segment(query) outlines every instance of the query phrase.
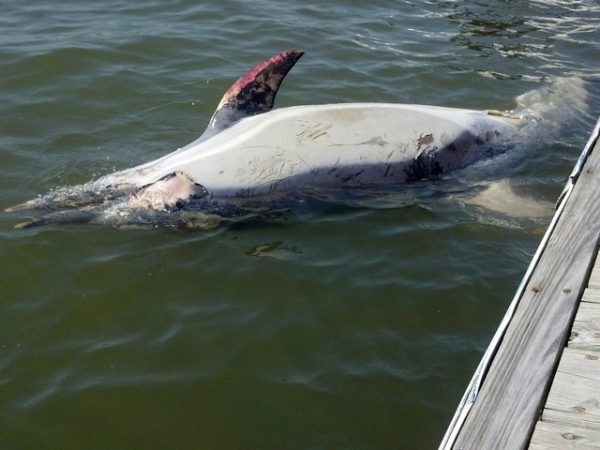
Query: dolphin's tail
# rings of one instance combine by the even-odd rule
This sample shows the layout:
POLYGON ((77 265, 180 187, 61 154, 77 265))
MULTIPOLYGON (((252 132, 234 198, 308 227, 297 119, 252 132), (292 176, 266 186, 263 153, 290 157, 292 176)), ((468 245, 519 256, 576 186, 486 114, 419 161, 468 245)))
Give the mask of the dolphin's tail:
POLYGON ((516 98, 517 108, 511 112, 512 115, 520 117, 524 125, 541 126, 546 130, 555 130, 559 132, 578 118, 585 117, 588 109, 588 93, 585 80, 571 76, 570 78, 556 78, 549 84, 540 88, 525 93, 516 98))

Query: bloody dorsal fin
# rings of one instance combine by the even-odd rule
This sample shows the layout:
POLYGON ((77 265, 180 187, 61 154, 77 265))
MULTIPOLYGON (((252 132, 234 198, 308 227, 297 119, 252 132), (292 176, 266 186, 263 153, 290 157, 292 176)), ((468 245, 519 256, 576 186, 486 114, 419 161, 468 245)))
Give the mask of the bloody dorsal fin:
POLYGON ((298 50, 288 50, 271 57, 257 65, 233 83, 224 95, 209 123, 204 137, 208 137, 229 127, 240 119, 266 112, 272 109, 277 92, 283 80, 287 74, 305 52, 298 50))

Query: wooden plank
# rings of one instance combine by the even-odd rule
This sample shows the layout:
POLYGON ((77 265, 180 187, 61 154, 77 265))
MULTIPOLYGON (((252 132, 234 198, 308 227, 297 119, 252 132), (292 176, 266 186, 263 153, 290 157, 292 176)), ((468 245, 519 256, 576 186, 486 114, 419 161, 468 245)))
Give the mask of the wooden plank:
POLYGON ((555 378, 550 391, 542 417, 542 421, 575 425, 600 432, 600 353, 575 349, 566 348, 561 359, 555 378))
POLYGON ((600 288, 590 288, 586 289, 582 298, 582 302, 589 302, 596 303, 600 304, 600 288))
POLYGON ((597 425, 597 417, 589 414, 585 415, 581 415, 576 412, 558 411, 550 409, 544 412, 543 421, 547 422, 579 427, 595 431, 600 432, 600 429, 597 425))
POLYGON ((475 402, 454 444, 454 449, 479 449, 500 448, 521 449, 527 446, 545 395, 560 354, 569 334, 569 328, 580 294, 584 288, 596 251, 600 228, 600 145, 596 142, 595 148, 586 163, 544 252, 528 284, 475 402))
MULTIPOLYGON (((585 349, 600 352, 600 303, 581 302, 571 331, 568 346, 571 348, 585 349)), ((600 384, 600 374, 597 382, 600 384)))
MULTIPOLYGON (((582 378, 600 380, 600 352, 578 349, 568 347, 564 349, 557 371, 557 374, 563 373, 581 377, 582 378)), ((600 383, 597 384, 598 393, 600 393, 600 383)), ((548 397, 550 398, 552 392, 550 392, 548 397)))
POLYGON ((596 263, 593 270, 592 271, 589 282, 589 287, 593 288, 600 289, 600 258, 596 258, 596 263))
POLYGON ((582 450, 600 450, 600 431, 591 430, 567 424, 542 422, 537 423, 530 443, 529 450, 555 450, 562 449, 567 450, 571 449, 582 450))
POLYGON ((600 450, 600 353, 591 351, 567 348, 563 354, 540 422, 536 425, 529 448, 530 450, 543 449, 595 448, 600 450))

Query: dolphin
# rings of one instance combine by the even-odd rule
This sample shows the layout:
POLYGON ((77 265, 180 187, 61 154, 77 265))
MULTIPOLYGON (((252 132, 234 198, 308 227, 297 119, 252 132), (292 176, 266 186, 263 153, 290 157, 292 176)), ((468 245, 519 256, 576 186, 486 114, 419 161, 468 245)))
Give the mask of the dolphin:
POLYGON ((225 93, 202 136, 186 146, 155 160, 101 177, 79 186, 63 187, 5 210, 9 212, 40 209, 51 211, 19 224, 18 228, 69 222, 83 223, 94 222, 118 226, 137 225, 167 226, 181 228, 211 228, 227 218, 240 217, 253 213, 260 204, 263 211, 285 203, 280 199, 293 199, 298 193, 332 189, 340 192, 369 188, 395 188, 461 168, 509 149, 519 129, 519 119, 506 113, 419 105, 383 103, 351 103, 297 106, 273 109, 275 98, 285 76, 303 55, 301 50, 288 50, 270 57, 239 78, 225 93))

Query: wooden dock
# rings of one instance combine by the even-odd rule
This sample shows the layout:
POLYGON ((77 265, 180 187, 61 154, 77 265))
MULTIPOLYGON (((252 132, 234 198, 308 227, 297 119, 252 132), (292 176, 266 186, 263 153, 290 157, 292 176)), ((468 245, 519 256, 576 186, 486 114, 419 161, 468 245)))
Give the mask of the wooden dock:
POLYGON ((529 449, 600 449, 600 270, 597 258, 600 233, 600 118, 559 200, 556 213, 508 310, 465 393, 440 446, 440 450, 529 449))

